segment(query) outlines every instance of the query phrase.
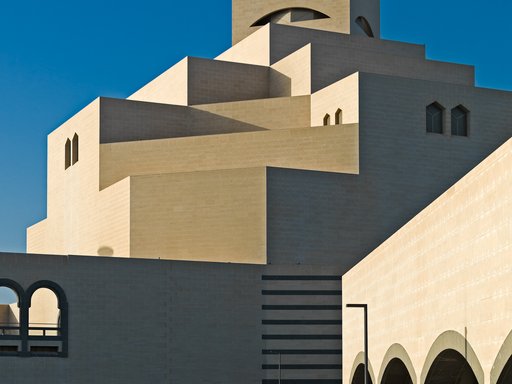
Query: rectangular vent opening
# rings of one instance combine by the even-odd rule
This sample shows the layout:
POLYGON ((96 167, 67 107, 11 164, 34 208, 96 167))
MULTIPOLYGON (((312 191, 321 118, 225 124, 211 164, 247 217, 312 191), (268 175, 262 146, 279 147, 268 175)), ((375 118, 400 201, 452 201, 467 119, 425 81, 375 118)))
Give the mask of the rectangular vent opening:
POLYGON ((30 352, 48 354, 58 354, 59 350, 57 346, 31 346, 30 348, 30 352))
POLYGON ((2 352, 17 353, 18 351, 18 346, 12 345, 14 346, 10 346, 0 345, 0 353, 2 352))

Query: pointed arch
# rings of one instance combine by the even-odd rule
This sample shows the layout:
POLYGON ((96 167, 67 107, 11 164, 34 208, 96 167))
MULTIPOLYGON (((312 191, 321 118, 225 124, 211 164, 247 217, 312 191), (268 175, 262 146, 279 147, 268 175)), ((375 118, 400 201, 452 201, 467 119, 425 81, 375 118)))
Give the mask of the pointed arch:
POLYGON ((471 346, 466 338, 456 331, 451 330, 443 333, 434 341, 427 355, 422 369, 420 381, 421 384, 428 384, 427 379, 429 374, 434 365, 439 363, 442 360, 450 359, 458 361, 462 364, 461 357, 467 364, 478 384, 484 384, 484 372, 482 367, 474 350, 471 346))
MULTIPOLYGON (((358 381, 364 371, 364 352, 360 351, 357 355, 352 365, 352 371, 351 369, 349 384, 358 384, 354 380, 358 381)), ((369 367, 368 368, 370 380, 372 384, 377 383, 372 365, 370 361, 368 363, 369 367)))
POLYGON ((336 112, 335 113, 335 124, 338 125, 343 123, 343 113, 342 109, 338 108, 336 112))
POLYGON ((506 379, 512 378, 512 330, 505 339, 497 355, 490 372, 490 384, 503 384, 507 383, 506 379))
POLYGON ((328 126, 331 125, 331 118, 329 114, 326 114, 323 119, 323 124, 324 126, 328 126))
MULTIPOLYGON (((418 380, 412 361, 409 355, 403 346, 399 344, 393 344, 387 351, 384 357, 380 370, 379 376, 378 383, 385 384, 389 382, 385 379, 391 379, 390 375, 390 371, 387 369, 393 366, 394 371, 397 368, 403 368, 401 376, 405 378, 405 374, 406 372, 410 379, 410 383, 417 384, 418 380), (402 365, 403 367, 399 366, 402 365)), ((390 381, 391 383, 395 383, 395 381, 390 381)))

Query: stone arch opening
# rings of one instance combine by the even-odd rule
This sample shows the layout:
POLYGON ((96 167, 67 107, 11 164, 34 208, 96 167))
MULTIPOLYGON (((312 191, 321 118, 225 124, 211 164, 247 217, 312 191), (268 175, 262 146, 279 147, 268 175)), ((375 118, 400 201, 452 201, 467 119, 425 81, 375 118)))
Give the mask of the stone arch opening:
POLYGON ((497 384, 507 384, 512 383, 512 355, 511 355, 508 360, 508 361, 502 371, 501 374, 498 379, 497 384))
POLYGON ((446 349, 437 356, 431 366, 426 377, 425 384, 478 384, 478 381, 470 365, 463 355, 454 349, 446 349))
MULTIPOLYGON (((359 364, 356 368, 352 379, 351 384, 364 384, 365 382, 364 377, 365 373, 365 369, 364 364, 359 364)), ((368 374, 369 380, 369 384, 373 384, 373 382, 370 374, 368 374)))
POLYGON ((491 369, 490 376, 490 384, 503 384, 512 382, 512 330, 507 336, 504 341, 498 353, 491 369))
POLYGON ((388 364, 383 374, 381 384, 413 384, 413 381, 406 366, 403 361, 398 358, 393 358, 388 364))
POLYGON ((28 343, 27 350, 31 355, 38 356, 55 356, 66 357, 68 350, 68 305, 66 295, 59 285, 51 281, 39 281, 28 287, 26 295, 27 299, 28 325, 28 343))

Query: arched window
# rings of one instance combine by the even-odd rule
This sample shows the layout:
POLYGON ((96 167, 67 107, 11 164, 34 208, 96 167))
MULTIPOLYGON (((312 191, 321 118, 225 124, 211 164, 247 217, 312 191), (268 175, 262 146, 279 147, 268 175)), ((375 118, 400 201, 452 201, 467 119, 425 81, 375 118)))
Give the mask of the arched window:
POLYGON ((71 165, 71 141, 68 139, 67 138, 65 145, 65 169, 68 169, 71 165))
POLYGON ((16 283, 9 280, 2 279, 0 282, 0 355, 17 355, 21 350, 21 327, 20 312, 22 289, 16 283))
POLYGON ((324 117, 323 121, 323 125, 326 126, 330 125, 331 121, 330 115, 328 114, 327 113, 324 117))
POLYGON ((373 38, 374 36, 374 34, 370 25, 368 21, 365 17, 361 16, 358 16, 355 21, 358 26, 364 31, 367 36, 373 38))
POLYGON ((337 125, 342 124, 343 120, 343 113, 341 109, 338 109, 335 114, 335 124, 337 125))
POLYGON ((77 134, 75 133, 72 144, 72 163, 73 165, 78 162, 79 158, 79 138, 77 134))
POLYGON ((435 102, 426 107, 426 131, 432 133, 443 134, 443 112, 444 108, 436 102, 435 102))
POLYGON ((469 112, 466 108, 460 105, 451 110, 451 132, 453 136, 468 136, 468 118, 469 112))
POLYGON ((67 326, 68 322, 67 301, 63 290, 56 284, 50 281, 41 281, 33 284, 27 291, 28 323, 28 341, 27 350, 31 355, 42 356, 58 356, 63 357, 67 356, 67 326))

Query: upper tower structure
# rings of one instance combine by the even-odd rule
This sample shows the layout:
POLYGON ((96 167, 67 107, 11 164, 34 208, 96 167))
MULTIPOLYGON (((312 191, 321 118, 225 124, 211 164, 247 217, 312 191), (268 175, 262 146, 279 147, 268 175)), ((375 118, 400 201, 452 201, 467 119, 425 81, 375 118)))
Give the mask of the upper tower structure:
POLYGON ((239 42, 265 24, 270 23, 286 24, 315 29, 351 34, 363 35, 380 38, 380 0, 232 0, 233 11, 232 16, 232 39, 233 45, 239 42))

